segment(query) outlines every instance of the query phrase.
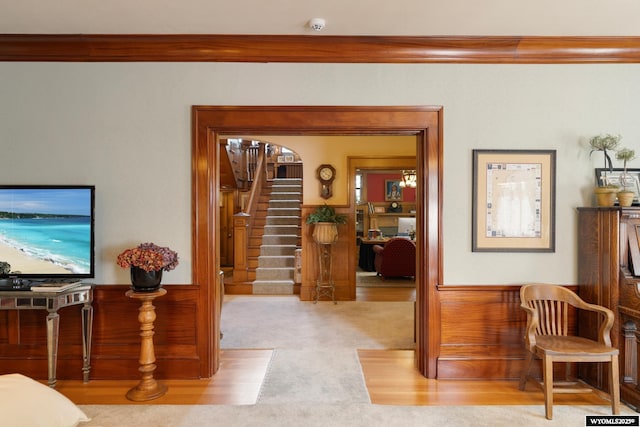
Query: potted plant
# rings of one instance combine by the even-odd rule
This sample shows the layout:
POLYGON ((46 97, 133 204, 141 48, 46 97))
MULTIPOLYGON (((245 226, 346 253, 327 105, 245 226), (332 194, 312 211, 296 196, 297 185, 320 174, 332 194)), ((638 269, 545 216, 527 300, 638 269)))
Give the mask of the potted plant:
POLYGON ((635 195, 634 191, 629 187, 628 183, 633 183, 633 179, 627 174, 627 162, 636 158, 635 151, 627 148, 621 148, 616 154, 616 159, 623 161, 623 173, 620 177, 621 189, 617 194, 620 206, 631 206, 635 195))
POLYGON ((347 223, 347 216, 342 214, 337 214, 335 208, 325 204, 316 208, 306 219, 306 223, 314 225, 313 237, 315 242, 322 244, 333 244, 338 238, 337 225, 347 223))
POLYGON ((157 290, 161 286, 162 272, 173 270, 179 263, 177 253, 169 248, 159 246, 153 243, 143 243, 134 248, 127 249, 118 255, 117 260, 117 264, 123 268, 130 268, 132 287, 134 291, 148 292, 157 290))
MULTIPOLYGON (((599 151, 603 152, 605 169, 609 169, 610 172, 613 169, 611 157, 609 156, 608 151, 615 151, 620 142, 621 136, 619 135, 603 134, 592 137, 589 141, 589 144, 591 148, 590 155, 595 151, 599 151)), ((613 206, 615 203, 616 195, 619 189, 617 186, 605 182, 595 187, 597 206, 613 206)))
POLYGON ((619 135, 603 134, 592 137, 589 142, 591 149, 590 155, 595 151, 602 151, 604 156, 605 164, 605 168, 612 172, 612 160, 606 151, 615 151, 622 137, 619 135))

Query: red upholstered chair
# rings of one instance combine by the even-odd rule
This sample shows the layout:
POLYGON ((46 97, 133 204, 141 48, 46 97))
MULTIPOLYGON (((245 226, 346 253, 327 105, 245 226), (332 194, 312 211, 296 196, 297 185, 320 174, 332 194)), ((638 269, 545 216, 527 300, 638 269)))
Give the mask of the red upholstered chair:
POLYGON ((415 277, 416 265, 416 247, 414 242, 408 239, 402 238, 391 238, 384 246, 378 245, 373 245, 373 250, 375 254, 374 264, 377 274, 383 278, 390 277, 415 277))

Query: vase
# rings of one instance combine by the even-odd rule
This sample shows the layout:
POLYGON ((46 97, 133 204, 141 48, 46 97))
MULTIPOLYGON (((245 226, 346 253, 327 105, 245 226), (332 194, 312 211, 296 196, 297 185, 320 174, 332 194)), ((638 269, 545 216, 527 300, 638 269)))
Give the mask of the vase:
POLYGON ((632 206, 635 195, 636 194, 632 191, 621 191, 617 193, 619 204, 619 205, 623 207, 627 207, 632 206))
POLYGON ((616 199, 617 188, 609 187, 596 187, 595 190, 597 206, 603 207, 607 207, 614 206, 616 199))
POLYGON ((152 292, 158 290, 161 286, 161 282, 163 270, 151 271, 147 271, 138 267, 131 267, 131 279, 132 289, 137 292, 152 292))
POLYGON ((335 223, 320 222, 315 224, 313 233, 312 235, 315 242, 321 244, 332 244, 336 242, 338 237, 337 227, 335 223))

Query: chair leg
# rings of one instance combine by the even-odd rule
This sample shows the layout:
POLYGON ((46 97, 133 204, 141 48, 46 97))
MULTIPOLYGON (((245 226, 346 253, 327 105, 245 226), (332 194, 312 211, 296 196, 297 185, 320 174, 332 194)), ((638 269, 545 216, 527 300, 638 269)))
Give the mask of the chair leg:
POLYGON ((523 391, 525 389, 528 377, 530 372, 531 366, 533 359, 533 353, 532 353, 528 351, 527 353, 527 357, 525 362, 525 366, 522 372, 519 384, 519 390, 523 391))
POLYGON ((610 371, 610 395, 613 415, 619 414, 620 408, 620 393, 619 376, 618 355, 611 356, 610 371))
POLYGON ((542 360, 543 374, 543 387, 545 402, 545 415, 548 420, 551 420, 553 415, 553 362, 550 356, 545 355, 542 360))

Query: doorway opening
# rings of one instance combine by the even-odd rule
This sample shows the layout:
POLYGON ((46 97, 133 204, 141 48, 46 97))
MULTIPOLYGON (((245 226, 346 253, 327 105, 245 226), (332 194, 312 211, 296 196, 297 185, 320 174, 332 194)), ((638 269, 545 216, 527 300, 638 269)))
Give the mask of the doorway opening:
POLYGON ((416 367, 426 377, 435 379, 440 325, 437 286, 442 280, 441 219, 442 187, 442 106, 399 107, 269 107, 193 106, 192 111, 193 128, 192 167, 193 239, 193 283, 199 287, 199 311, 198 350, 201 362, 201 375, 208 378, 216 372, 219 364, 220 302, 219 219, 219 172, 217 168, 220 157, 219 135, 230 134, 295 135, 414 135, 416 139, 416 157, 418 189, 416 196, 417 269, 416 276, 416 367))

